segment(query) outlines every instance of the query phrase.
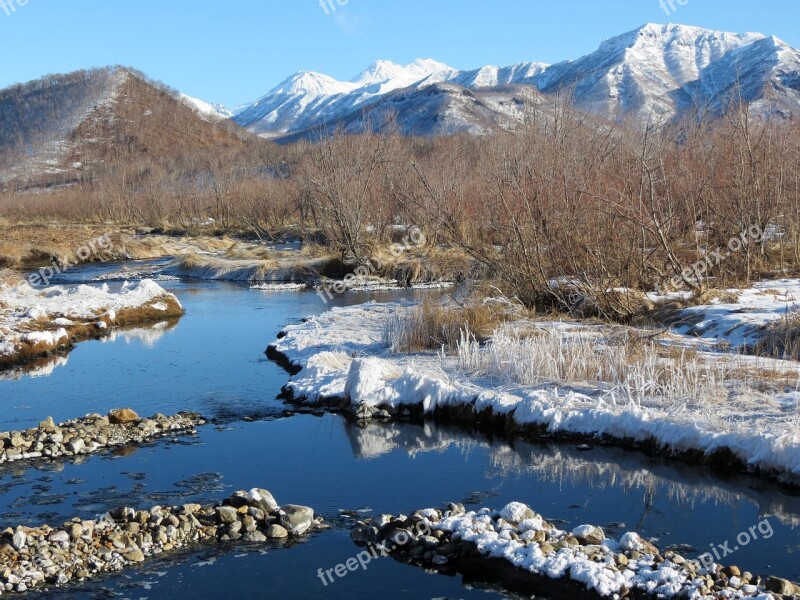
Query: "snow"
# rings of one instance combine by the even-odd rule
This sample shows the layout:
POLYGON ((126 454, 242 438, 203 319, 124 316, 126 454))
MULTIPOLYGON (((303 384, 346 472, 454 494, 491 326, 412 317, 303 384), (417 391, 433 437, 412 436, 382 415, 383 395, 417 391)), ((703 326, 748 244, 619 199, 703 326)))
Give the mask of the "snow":
POLYGON ((308 289, 307 284, 297 283, 265 283, 253 285, 249 288, 254 291, 273 292, 283 292, 302 291, 308 289))
MULTIPOLYGON (((507 516, 527 512, 533 514, 531 508, 519 503, 511 503, 497 513, 486 508, 457 515, 446 514, 440 519, 432 514, 430 509, 418 512, 430 530, 450 533, 453 540, 472 542, 483 556, 506 561, 516 567, 530 573, 555 579, 567 578, 585 584, 586 588, 604 597, 616 597, 626 589, 638 589, 660 597, 678 597, 703 598, 699 591, 705 582, 704 578, 691 579, 686 570, 668 560, 658 564, 652 554, 630 559, 625 567, 615 565, 615 554, 630 540, 638 536, 634 533, 625 534, 620 543, 608 539, 601 545, 592 547, 592 558, 586 551, 586 546, 569 546, 558 550, 544 552, 539 544, 523 534, 520 539, 513 539, 503 522, 507 516)), ((550 527, 547 534, 551 542, 567 539, 567 532, 550 527)), ((747 591, 731 592, 729 598, 746 598, 747 591)), ((758 600, 768 600, 772 596, 760 594, 758 600)))
POLYGON ((162 302, 166 297, 178 304, 177 299, 151 280, 144 280, 136 284, 124 283, 118 293, 111 292, 109 286, 93 287, 82 285, 71 287, 56 286, 44 289, 34 288, 26 281, 14 286, 0 283, 0 355, 9 357, 19 352, 21 344, 43 344, 52 348, 67 342, 70 336, 65 328, 75 325, 77 321, 94 323, 99 328, 107 328, 108 322, 98 319, 98 314, 113 323, 120 310, 145 306, 166 311, 169 307, 162 302), (36 325, 36 330, 30 331, 32 325, 36 325), (39 330, 49 326, 51 330, 39 330))
MULTIPOLYGON (((389 322, 412 305, 407 302, 380 304, 374 303, 335 309, 285 329, 285 336, 272 346, 303 370, 285 386, 297 399, 313 403, 330 398, 348 400, 355 412, 360 405, 386 408, 395 411, 411 405, 421 405, 427 414, 445 406, 466 405, 508 417, 520 425, 543 426, 553 433, 600 435, 640 442, 652 439, 676 451, 698 451, 709 454, 725 449, 752 467, 800 476, 800 418, 796 410, 796 395, 788 392, 777 397, 757 392, 732 394, 724 403, 716 400, 666 404, 657 398, 628 399, 598 384, 557 381, 524 385, 463 370, 454 358, 430 354, 402 355, 392 353, 385 335, 389 322)), ((560 332, 582 327, 578 324, 566 327, 554 324, 560 332)), ((708 354, 709 359, 729 360, 729 356, 708 354)), ((491 343, 480 351, 491 351, 491 343)), ((534 323, 541 328, 548 323, 534 323)))
MULTIPOLYGON (((761 282, 749 288, 724 290, 727 293, 738 297, 737 302, 727 303, 716 302, 706 305, 693 306, 682 311, 681 319, 693 324, 676 327, 680 334, 696 336, 704 339, 727 342, 732 348, 739 349, 755 344, 766 326, 774 324, 800 310, 800 279, 781 279, 761 282)), ((651 295, 657 300, 659 296, 651 295)))
POLYGON ((629 532, 624 534, 619 543, 621 549, 627 551, 640 551, 644 550, 646 546, 644 540, 637 533, 629 532))
MULTIPOLYGON (((294 75, 236 114, 236 122, 256 133, 267 136, 278 136, 332 123, 340 119, 349 123, 364 109, 398 90, 410 91, 402 99, 408 110, 419 109, 432 86, 446 84, 475 92, 510 85, 526 85, 547 93, 554 93, 562 89, 573 89, 576 104, 608 119, 629 113, 643 122, 654 115, 670 119, 699 105, 718 111, 726 109, 730 91, 740 84, 742 97, 753 103, 751 110, 757 115, 796 113, 800 102, 800 95, 786 83, 788 74, 800 72, 800 53, 780 40, 757 33, 730 33, 674 24, 662 25, 652 23, 603 42, 596 51, 576 60, 550 65, 538 62, 524 62, 504 67, 488 65, 461 72, 433 59, 419 59, 405 66, 384 60, 378 61, 349 81, 340 81, 319 73, 304 71, 294 75), (770 88, 774 93, 767 98, 764 88, 770 88)), ((426 118, 447 118, 458 125, 458 131, 481 131, 484 115, 458 107, 433 105, 430 109, 436 115, 420 115, 426 118)), ((515 102, 497 103, 492 106, 497 116, 511 117, 516 109, 515 102)), ((449 133, 452 126, 439 132, 449 133)), ((391 105, 399 100, 393 95, 391 105)))
POLYGON ((179 98, 180 100, 198 112, 203 117, 213 120, 224 120, 233 116, 233 112, 222 105, 217 103, 211 103, 180 93, 179 98))

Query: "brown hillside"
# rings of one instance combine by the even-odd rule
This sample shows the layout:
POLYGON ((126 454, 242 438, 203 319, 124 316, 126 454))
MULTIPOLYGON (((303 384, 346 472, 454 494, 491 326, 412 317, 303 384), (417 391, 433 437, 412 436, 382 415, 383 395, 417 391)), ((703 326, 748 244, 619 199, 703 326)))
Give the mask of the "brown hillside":
POLYGON ((211 122, 204 119, 193 109, 177 99, 171 91, 134 73, 126 72, 126 76, 117 90, 113 100, 95 108, 69 137, 71 150, 65 160, 65 166, 81 162, 85 170, 100 161, 106 162, 142 154, 167 160, 198 151, 213 149, 242 149, 260 141, 247 131, 230 122, 211 122))

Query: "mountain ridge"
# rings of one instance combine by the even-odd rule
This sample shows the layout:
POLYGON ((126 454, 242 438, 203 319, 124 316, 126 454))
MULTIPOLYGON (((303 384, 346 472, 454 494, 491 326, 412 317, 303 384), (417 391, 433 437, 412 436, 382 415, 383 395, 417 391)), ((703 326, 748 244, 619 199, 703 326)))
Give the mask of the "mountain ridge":
MULTIPOLYGON (((387 99, 389 93, 408 88, 420 91, 429 85, 449 82, 475 92, 505 86, 528 85, 547 95, 569 89, 578 107, 605 119, 631 117, 643 122, 656 118, 665 122, 692 111, 723 113, 736 85, 743 100, 754 104, 756 113, 790 118, 800 114, 800 52, 777 38, 759 33, 731 33, 684 25, 650 23, 601 42, 597 50, 579 58, 549 65, 537 62, 523 62, 504 67, 489 65, 470 70, 457 70, 431 59, 420 59, 404 66, 387 61, 379 61, 346 83, 318 73, 301 72, 326 85, 287 85, 296 74, 232 117, 236 123, 261 136, 280 138, 339 121, 353 122, 353 113, 387 99), (428 71, 426 76, 410 82, 414 75, 428 71)), ((421 127, 417 134, 426 135, 428 130, 421 127)))

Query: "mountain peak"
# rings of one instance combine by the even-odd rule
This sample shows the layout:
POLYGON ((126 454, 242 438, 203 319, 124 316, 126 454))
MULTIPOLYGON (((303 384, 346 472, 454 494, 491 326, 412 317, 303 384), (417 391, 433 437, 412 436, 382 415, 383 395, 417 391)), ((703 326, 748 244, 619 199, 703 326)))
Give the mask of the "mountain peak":
POLYGON ((341 82, 327 75, 312 71, 302 70, 293 75, 280 84, 270 92, 270 95, 277 94, 322 96, 343 93, 347 93, 352 91, 353 87, 344 82, 341 82))
POLYGON ((399 87, 405 87, 423 79, 435 73, 446 71, 451 72, 455 70, 443 63, 430 59, 417 59, 408 65, 400 65, 388 60, 378 60, 350 81, 363 86, 396 81, 400 83, 399 87))
POLYGON ((714 30, 693 26, 670 23, 665 24, 653 23, 646 23, 638 28, 620 35, 608 39, 601 44, 600 51, 608 52, 641 47, 651 47, 664 48, 672 46, 687 46, 685 45, 720 47, 726 50, 733 47, 740 46, 765 38, 764 34, 754 33, 732 33, 714 30))

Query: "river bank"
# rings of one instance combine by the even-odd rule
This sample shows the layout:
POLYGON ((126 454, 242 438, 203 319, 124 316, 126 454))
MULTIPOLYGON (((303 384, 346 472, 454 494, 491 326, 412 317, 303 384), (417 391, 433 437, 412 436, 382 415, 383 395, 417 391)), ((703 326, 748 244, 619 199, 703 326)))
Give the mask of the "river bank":
POLYGON ((37 288, 13 273, 6 271, 0 274, 0 368, 6 368, 60 352, 68 352, 80 341, 107 337, 114 328, 139 326, 177 319, 184 315, 183 308, 175 295, 167 292, 152 280, 143 280, 134 284, 124 284, 115 293, 106 285, 100 287, 80 286, 56 286, 42 289, 37 288))
MULTIPOLYGON (((710 462, 759 473, 797 486, 800 471, 800 431, 794 395, 780 386, 764 386, 758 377, 740 377, 761 367, 747 357, 669 349, 667 355, 655 350, 630 364, 625 354, 620 361, 626 370, 624 386, 603 381, 538 379, 540 373, 524 373, 525 365, 538 353, 546 358, 578 349, 573 359, 596 360, 595 347, 610 355, 619 344, 600 326, 577 322, 519 321, 492 336, 486 344, 470 343, 456 353, 394 352, 386 335, 391 324, 416 308, 409 303, 371 304, 336 309, 285 328, 266 353, 294 375, 283 391, 292 401, 342 410, 357 419, 394 418, 428 415, 445 420, 488 423, 516 435, 545 433, 573 439, 610 440, 629 447, 641 447, 687 460, 710 462), (665 378, 660 372, 668 372, 662 388, 673 395, 665 398, 651 383, 665 378), (533 337, 517 336, 520 331, 537 331, 533 337), (513 374, 530 376, 530 384, 513 374), (689 380, 694 387, 683 386, 689 380)), ((770 362, 762 364, 774 370, 784 365, 770 362)), ((798 367, 786 362, 792 378, 798 367)))

